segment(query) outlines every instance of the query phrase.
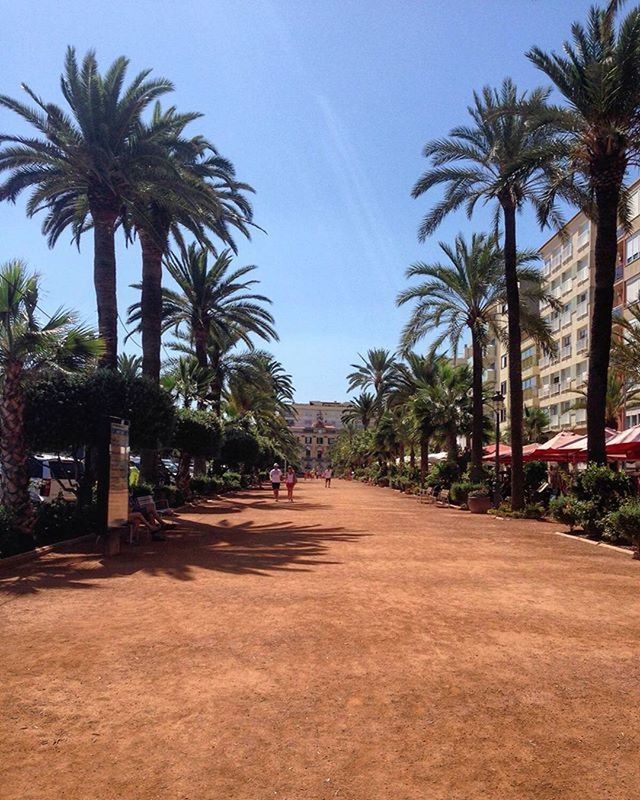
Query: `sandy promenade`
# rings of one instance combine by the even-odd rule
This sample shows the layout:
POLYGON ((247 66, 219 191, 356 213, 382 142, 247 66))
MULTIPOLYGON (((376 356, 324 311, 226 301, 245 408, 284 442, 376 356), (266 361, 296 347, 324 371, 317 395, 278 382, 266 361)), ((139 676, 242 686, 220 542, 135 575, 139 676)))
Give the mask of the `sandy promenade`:
POLYGON ((0 797, 4 800, 329 800, 636 800, 640 795, 640 562, 615 552, 551 534, 555 526, 480 518, 459 511, 421 506, 393 491, 338 481, 328 490, 319 482, 300 482, 295 505, 271 503, 267 489, 208 504, 185 516, 168 541, 134 549, 108 562, 82 547, 21 566, 16 575, 0 569, 0 797))

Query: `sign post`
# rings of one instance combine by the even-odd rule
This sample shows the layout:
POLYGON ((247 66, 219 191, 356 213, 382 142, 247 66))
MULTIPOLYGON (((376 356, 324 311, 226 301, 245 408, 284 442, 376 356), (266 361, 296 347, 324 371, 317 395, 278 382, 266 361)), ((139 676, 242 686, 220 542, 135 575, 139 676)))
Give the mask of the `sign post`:
POLYGON ((117 555, 120 551, 120 532, 123 526, 127 525, 129 513, 128 504, 129 434, 129 421, 117 418, 109 417, 104 421, 98 480, 98 507, 102 532, 105 538, 105 555, 117 555))

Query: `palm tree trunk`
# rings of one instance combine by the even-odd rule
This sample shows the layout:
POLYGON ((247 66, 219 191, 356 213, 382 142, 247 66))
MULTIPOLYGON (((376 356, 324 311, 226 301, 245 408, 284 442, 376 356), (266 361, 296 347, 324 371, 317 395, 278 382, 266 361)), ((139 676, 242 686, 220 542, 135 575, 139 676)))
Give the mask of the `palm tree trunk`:
POLYGON ((519 288, 517 275, 516 226, 516 211, 513 203, 503 203, 504 220, 505 224, 504 235, 505 282, 508 311, 508 348, 509 358, 508 362, 510 427, 511 433, 511 500, 512 510, 521 510, 524 505, 524 481, 522 448, 523 444, 523 401, 519 288))
POLYGON ((429 445, 429 437, 421 436, 420 441, 420 485, 423 486, 426 478, 428 467, 429 445))
POLYGON ((483 431, 484 427, 484 413, 482 392, 483 388, 483 352, 480 338, 473 327, 471 331, 472 345, 472 386, 473 402, 471 462, 470 477, 472 482, 479 482, 482 478, 483 431))
POLYGON ((457 436, 457 432, 455 428, 452 427, 447 430, 446 437, 447 460, 452 463, 456 463, 458 455, 457 436))
POLYGON ((413 443, 411 443, 410 448, 409 458, 410 468, 413 470, 415 467, 415 448, 413 443))
POLYGON ((98 331, 105 344, 105 351, 100 360, 100 366, 115 370, 117 366, 117 316, 116 271, 114 232, 117 215, 110 211, 97 211, 91 210, 94 227, 94 284, 96 296, 98 317, 98 331))
POLYGON ((2 465, 2 502, 15 518, 18 529, 23 533, 32 536, 35 518, 29 495, 29 478, 27 466, 27 453, 24 437, 25 398, 21 382, 22 372, 22 362, 10 361, 5 367, 3 379, 2 402, 0 409, 0 426, 2 433, 0 440, 0 457, 2 465))
POLYGON ((191 464, 191 456, 185 452, 180 452, 176 477, 176 486, 182 491, 187 499, 190 495, 190 491, 189 487, 190 475, 189 469, 191 464))
POLYGON ((142 347, 142 372, 157 384, 159 380, 161 359, 162 291, 162 260, 164 251, 155 234, 150 234, 141 229, 139 233, 142 253, 141 329, 142 347))
POLYGON ((586 408, 587 414, 588 460, 602 464, 606 464, 605 429, 607 383, 610 355, 615 272, 617 253, 617 213, 620 189, 615 183, 595 188, 597 215, 595 250, 595 284, 590 324, 590 344, 586 408))
MULTIPOLYGON (((142 346, 142 373, 157 385, 160 377, 162 309, 162 260, 164 251, 158 239, 162 236, 155 232, 149 233, 140 228, 139 233, 142 252, 141 330, 142 346)), ((155 484, 157 480, 158 449, 144 449, 141 453, 141 476, 143 481, 155 484)), ((166 234, 164 240, 166 245, 166 234)))

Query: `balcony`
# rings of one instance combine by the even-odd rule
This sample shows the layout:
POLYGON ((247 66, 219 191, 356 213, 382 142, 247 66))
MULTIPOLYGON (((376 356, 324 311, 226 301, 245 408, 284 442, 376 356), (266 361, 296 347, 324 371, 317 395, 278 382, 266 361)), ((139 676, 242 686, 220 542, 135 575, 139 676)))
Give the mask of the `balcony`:
POLYGON ((560 287, 562 296, 563 295, 568 293, 572 290, 573 286, 573 282, 570 280, 568 280, 563 283, 562 283, 560 287))
POLYGON ((578 340, 576 346, 576 352, 579 353, 585 352, 588 348, 588 339, 589 338, 585 337, 578 340))
POLYGON ((561 390, 561 386, 560 382, 555 382, 551 384, 550 385, 550 394, 551 396, 560 394, 561 390))
POLYGON ((584 268, 579 270, 576 274, 576 283, 581 284, 588 280, 589 276, 589 268, 584 268))
POLYGON ((587 316, 588 312, 588 301, 583 302, 578 304, 575 309, 576 313, 576 317, 579 319, 587 316))
POLYGON ((580 250, 589 243, 589 234, 588 230, 578 235, 577 244, 577 248, 580 250))
POLYGON ((582 424, 586 423, 586 409, 577 409, 575 412, 575 419, 577 424, 582 424))
POLYGON ((550 393, 550 386, 547 382, 547 384, 542 384, 539 389, 539 395, 541 398, 546 397, 548 397, 550 393))
POLYGON ((496 377, 496 373, 495 369, 488 369, 484 371, 483 381, 486 383, 495 383, 496 377))
POLYGON ((560 317, 558 316, 551 320, 551 332, 555 332, 559 331, 561 326, 560 317))
POLYGON ((551 361, 549 356, 542 356, 539 360, 539 368, 542 369, 546 368, 550 365, 551 361))
POLYGON ((561 285, 552 288, 550 292, 550 293, 553 297, 557 299, 561 297, 563 293, 563 290, 561 285))
POLYGON ((571 312, 564 312, 560 317, 561 328, 567 326, 571 324, 571 312))
POLYGON ((549 418, 549 427, 554 430, 558 428, 559 426, 559 420, 558 415, 550 415, 549 418))
POLYGON ((563 360, 571 357, 572 353, 572 349, 571 345, 566 346, 562 347, 561 352, 561 357, 563 360))

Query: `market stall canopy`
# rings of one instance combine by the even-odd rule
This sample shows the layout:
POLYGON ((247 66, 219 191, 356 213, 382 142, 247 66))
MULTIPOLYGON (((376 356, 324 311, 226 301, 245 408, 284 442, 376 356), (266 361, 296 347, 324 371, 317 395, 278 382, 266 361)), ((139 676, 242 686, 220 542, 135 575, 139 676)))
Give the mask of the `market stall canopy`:
MULTIPOLYGON (((483 462, 495 462, 496 443, 493 443, 486 446, 483 450, 484 453, 483 458, 483 462)), ((502 463, 510 461, 511 455, 511 449, 509 445, 501 442, 499 449, 499 461, 502 463)))
POLYGON ((636 460, 640 459, 640 425, 618 432, 607 441, 606 448, 607 455, 614 456, 624 456, 629 460, 636 460))
POLYGON ((579 439, 583 438, 581 434, 578 434, 572 431, 561 431, 545 443, 539 445, 525 456, 527 461, 557 461, 561 462, 570 460, 567 452, 562 452, 561 448, 579 439))
MULTIPOLYGON (((587 460, 587 449, 588 437, 585 435, 557 448, 559 454, 566 454, 568 462, 581 462, 587 460)), ((608 443, 617 433, 613 428, 605 428, 605 439, 608 443)))

